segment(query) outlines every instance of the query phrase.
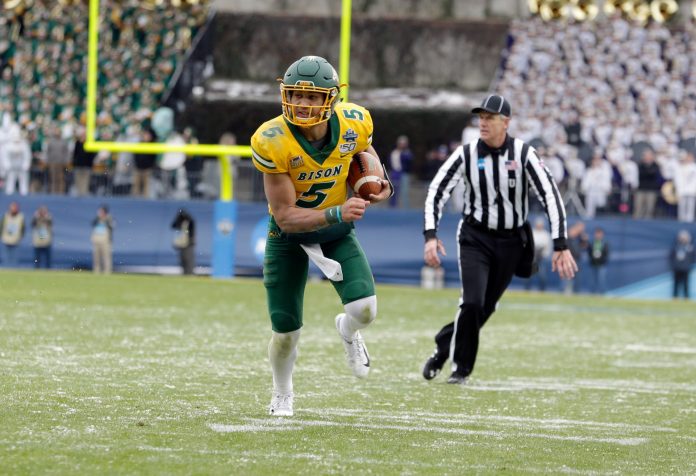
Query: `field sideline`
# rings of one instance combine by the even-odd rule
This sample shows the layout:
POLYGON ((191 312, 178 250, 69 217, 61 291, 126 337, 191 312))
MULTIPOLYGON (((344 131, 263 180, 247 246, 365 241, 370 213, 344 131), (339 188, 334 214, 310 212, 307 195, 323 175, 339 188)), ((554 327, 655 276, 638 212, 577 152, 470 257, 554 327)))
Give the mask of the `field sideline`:
POLYGON ((468 387, 446 385, 442 376, 431 382, 423 381, 419 369, 433 347, 431 335, 455 313, 457 290, 427 291, 410 287, 378 286, 379 318, 364 334, 373 362, 372 374, 362 382, 351 377, 332 321, 340 306, 329 283, 310 283, 306 293, 305 324, 295 376, 295 418, 267 417, 271 380, 266 348, 270 333, 262 281, 125 275, 97 276, 84 272, 0 271, 0 276, 0 474, 238 474, 242 475, 317 474, 637 474, 696 474, 696 307, 693 303, 618 300, 593 297, 509 293, 484 329, 476 372, 468 387))

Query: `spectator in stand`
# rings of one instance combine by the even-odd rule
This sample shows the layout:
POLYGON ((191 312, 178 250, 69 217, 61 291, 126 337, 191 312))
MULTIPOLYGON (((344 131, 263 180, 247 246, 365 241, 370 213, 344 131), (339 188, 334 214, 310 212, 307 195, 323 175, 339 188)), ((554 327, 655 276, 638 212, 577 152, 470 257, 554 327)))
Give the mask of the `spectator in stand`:
POLYGON ((537 149, 539 156, 544 162, 551 173, 560 191, 562 196, 564 196, 567 185, 565 178, 566 174, 564 166, 564 161, 554 147, 547 148, 541 144, 537 149))
POLYGON ((677 216, 679 221, 690 223, 693 222, 696 214, 696 165, 693 152, 682 151, 681 159, 674 176, 674 182, 675 192, 678 200, 677 209, 677 216))
POLYGON ((3 256, 4 265, 8 267, 15 267, 19 264, 18 253, 18 246, 24 236, 25 228, 25 219, 19 208, 19 204, 13 201, 10 204, 7 211, 0 222, 0 238, 4 246, 4 258, 3 256))
MULTIPOLYGON (((203 166, 203 158, 197 154, 187 156, 183 166, 177 169, 176 180, 176 184, 175 188, 177 192, 176 197, 182 199, 187 199, 194 195, 195 191, 200 183, 203 166)), ((185 127, 182 132, 182 138, 186 144, 195 145, 200 144, 193 127, 185 127)))
POLYGON ((633 217, 637 219, 648 218, 653 218, 655 213, 655 206, 662 181, 662 178, 659 167, 655 159, 655 152, 651 149, 647 148, 643 152, 640 163, 638 167, 638 186, 634 195, 634 212, 633 217))
MULTIPOLYGON (((680 163, 679 156, 679 149, 673 148, 667 146, 656 151, 656 160, 663 183, 661 187, 661 191, 664 187, 666 182, 670 182, 673 191, 675 174, 676 174, 680 163)), ((676 195, 673 204, 676 205, 676 195)), ((676 216, 676 207, 673 215, 676 216)), ((656 208, 656 215, 657 213, 657 206, 656 208)))
MULTIPOLYGON (((113 192, 114 195, 129 195, 131 191, 133 180, 134 158, 134 153, 130 152, 121 152, 116 155, 116 160, 114 165, 113 192)), ((125 132, 118 136, 117 142, 138 143, 140 139, 139 126, 134 122, 128 124, 125 132)))
POLYGON ((32 239, 34 250, 34 264, 35 268, 51 268, 51 257, 53 234, 53 225, 52 218, 46 206, 42 205, 35 212, 31 222, 32 230, 32 239))
POLYGON ((447 145, 441 143, 436 149, 429 151, 426 157, 426 167, 425 176, 426 180, 432 180, 442 164, 445 162, 449 155, 449 150, 447 145))
MULTIPOLYGON (((150 184, 152 176, 152 172, 155 166, 157 158, 157 154, 145 153, 136 153, 134 156, 134 167, 133 185, 131 191, 132 195, 146 198, 150 198, 150 184)), ((145 143, 149 143, 155 141, 155 132, 149 127, 144 127, 141 132, 140 138, 140 142, 145 143)))
POLYGON ((102 204, 97 211, 97 215, 92 222, 91 240, 93 248, 93 272, 99 274, 99 273, 108 274, 112 273, 112 248, 114 223, 109 211, 108 206, 102 204))
POLYGON ((570 109, 565 112, 565 117, 563 118, 563 122, 568 144, 569 144, 575 147, 579 147, 582 141, 581 136, 581 131, 582 129, 577 112, 575 109, 570 109))
MULTIPOLYGON (((92 169, 92 181, 93 193, 96 195, 105 195, 109 186, 110 178, 112 175, 114 162, 112 158, 112 152, 102 149, 95 154, 92 169)), ((114 135, 112 127, 101 127, 99 139, 101 141, 110 142, 114 141, 114 135)))
POLYGON ((565 282, 564 289, 564 293, 568 295, 579 292, 581 288, 581 278, 580 273, 583 273, 584 266, 580 264, 585 262, 584 256, 589 245, 589 239, 585 230, 585 226, 584 222, 580 221, 569 227, 568 232, 568 244, 571 254, 578 265, 578 271, 573 278, 565 282))
POLYGON ((533 282, 536 281, 541 292, 546 291, 548 272, 550 268, 550 258, 553 252, 553 241, 550 233, 546 228, 545 220, 542 218, 537 218, 532 229, 534 245, 534 264, 538 269, 537 273, 526 280, 525 287, 527 290, 531 289, 533 282))
POLYGON ((23 136, 21 128, 16 124, 14 124, 8 128, 7 137, 0 150, 0 169, 4 169, 6 176, 5 191, 7 195, 14 194, 18 183, 18 186, 20 195, 27 195, 29 190, 29 172, 32 160, 32 154, 30 144, 23 136))
POLYGON ((409 140, 407 136, 402 135, 397 138, 395 149, 390 153, 390 176, 395 192, 390 199, 389 203, 391 207, 409 208, 410 179, 411 165, 413 161, 413 154, 409 148, 409 140))
MULTIPOLYGON (((20 13, 14 8, 0 6, 0 98, 12 98, 9 109, 27 129, 41 129, 40 116, 46 121, 57 120, 69 109, 76 117, 82 113, 86 90, 87 26, 88 2, 40 1, 25 2, 20 13)), ((159 2, 151 8, 143 8, 142 2, 131 0, 120 2, 102 2, 102 33, 106 39, 100 47, 101 75, 97 97, 97 110, 108 112, 121 129, 125 128, 124 118, 132 111, 151 111, 157 107, 168 81, 199 27, 206 20, 209 2, 191 2, 184 8, 172 2, 159 2)), ((115 130, 111 132, 114 137, 124 130, 115 130)))
POLYGON ((43 148, 44 136, 41 128, 44 120, 43 116, 38 116, 34 122, 28 124, 28 128, 26 132, 26 138, 31 150, 31 161, 29 171, 29 194, 43 193, 46 191, 47 177, 47 171, 46 164, 44 160, 43 148))
POLYGON ((195 260, 195 255, 194 251, 195 245, 195 220, 185 209, 181 208, 178 211, 170 227, 175 230, 175 235, 173 241, 173 245, 178 252, 181 267, 184 275, 190 275, 194 274, 195 260))
POLYGON ((74 146, 72 159, 74 183, 74 194, 78 196, 85 196, 89 195, 89 191, 93 164, 97 153, 84 150, 84 145, 86 138, 86 129, 82 126, 78 128, 76 140, 74 146))
POLYGON ((681 230, 670 253, 670 261, 673 274, 673 297, 677 298, 681 293, 685 299, 690 299, 689 286, 689 275, 694 262, 696 262, 696 255, 690 233, 686 230, 681 230))
POLYGON ((599 154, 595 154, 592 159, 590 166, 585 172, 581 184, 581 190, 585 197, 586 218, 593 218, 596 213, 596 209, 607 206, 607 200, 612 188, 611 181, 611 174, 607 172, 604 159, 599 154))
POLYGON ((624 214, 629 212, 631 200, 633 193, 638 186, 639 176, 638 165, 632 160, 628 158, 626 150, 617 142, 610 142, 607 152, 607 158, 608 162, 613 168, 615 177, 618 187, 618 211, 624 214))
POLYGON ((598 226, 594 231, 592 240, 590 242, 587 250, 589 254, 589 263, 592 270, 592 292, 598 294, 604 294, 606 291, 606 272, 609 255, 609 247, 606 241, 604 230, 598 226))
POLYGON ((70 160, 70 143, 62 137, 60 127, 54 123, 48 124, 48 131, 43 143, 43 149, 44 159, 47 167, 50 184, 49 191, 52 194, 65 194, 65 173, 70 160))

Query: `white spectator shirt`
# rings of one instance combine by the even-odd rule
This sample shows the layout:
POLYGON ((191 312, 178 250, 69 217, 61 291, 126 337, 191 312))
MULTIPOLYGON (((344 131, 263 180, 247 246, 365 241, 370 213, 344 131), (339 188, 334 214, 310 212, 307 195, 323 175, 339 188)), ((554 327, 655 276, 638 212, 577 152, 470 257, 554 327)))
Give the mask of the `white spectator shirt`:
POLYGON ((611 177, 603 166, 599 166, 597 167, 591 167, 585 170, 585 173, 582 179, 581 186, 581 191, 585 194, 598 194, 607 195, 611 190, 611 177))
POLYGON ((692 162, 687 163, 681 162, 676 166, 676 173, 673 180, 676 194, 679 198, 690 196, 696 196, 696 163, 692 162))
POLYGON ((30 167, 32 158, 30 145, 27 141, 23 140, 11 141, 5 142, 0 150, 0 161, 3 165, 2 168, 6 171, 28 171, 30 167))
POLYGON ((618 164, 618 168, 622 178, 625 184, 629 186, 630 189, 634 190, 638 187, 639 181, 639 169, 637 163, 631 160, 624 160, 618 164))
POLYGON ((543 160, 557 184, 561 184, 565 177, 565 172, 563 162, 558 156, 554 155, 543 160))

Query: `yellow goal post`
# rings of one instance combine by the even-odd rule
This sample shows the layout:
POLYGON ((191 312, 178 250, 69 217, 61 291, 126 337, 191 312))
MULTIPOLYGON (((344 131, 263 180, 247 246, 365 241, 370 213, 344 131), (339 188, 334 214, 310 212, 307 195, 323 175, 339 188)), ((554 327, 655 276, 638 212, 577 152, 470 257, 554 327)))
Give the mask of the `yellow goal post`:
MULTIPOLYGON (((86 103, 86 134, 85 149, 91 151, 125 152, 158 154, 169 152, 179 152, 189 155, 218 157, 221 168, 220 201, 233 201, 233 193, 232 172, 228 161, 224 158, 231 155, 251 158, 251 147, 247 145, 232 145, 209 144, 184 145, 157 143, 132 143, 100 141, 96 140, 98 58, 99 46, 100 0, 89 0, 88 61, 87 94, 86 103)), ((350 46, 351 38, 351 10, 352 0, 342 0, 339 76, 342 83, 348 84, 349 80, 350 46)), ((347 101, 348 93, 347 87, 342 90, 342 98, 347 101)))

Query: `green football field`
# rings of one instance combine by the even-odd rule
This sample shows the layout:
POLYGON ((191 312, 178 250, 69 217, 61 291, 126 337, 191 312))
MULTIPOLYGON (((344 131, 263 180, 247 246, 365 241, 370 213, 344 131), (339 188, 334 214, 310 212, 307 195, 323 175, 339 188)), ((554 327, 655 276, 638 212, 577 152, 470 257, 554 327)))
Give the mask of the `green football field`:
POLYGON ((273 419, 266 414, 272 386, 266 349, 270 333, 262 281, 125 275, 97 276, 84 272, 0 272, 0 474, 218 474, 222 475, 363 474, 582 474, 696 474, 696 307, 693 303, 638 301, 509 292, 483 331, 477 368, 468 386, 446 385, 445 375, 426 383, 420 374, 422 364, 433 348, 432 335, 455 314, 457 290, 428 291, 407 287, 378 286, 379 319, 363 333, 374 364, 368 380, 356 380, 345 364, 342 347, 334 327, 334 316, 342 309, 329 283, 312 283, 307 288, 305 322, 295 374, 295 417, 273 419))

